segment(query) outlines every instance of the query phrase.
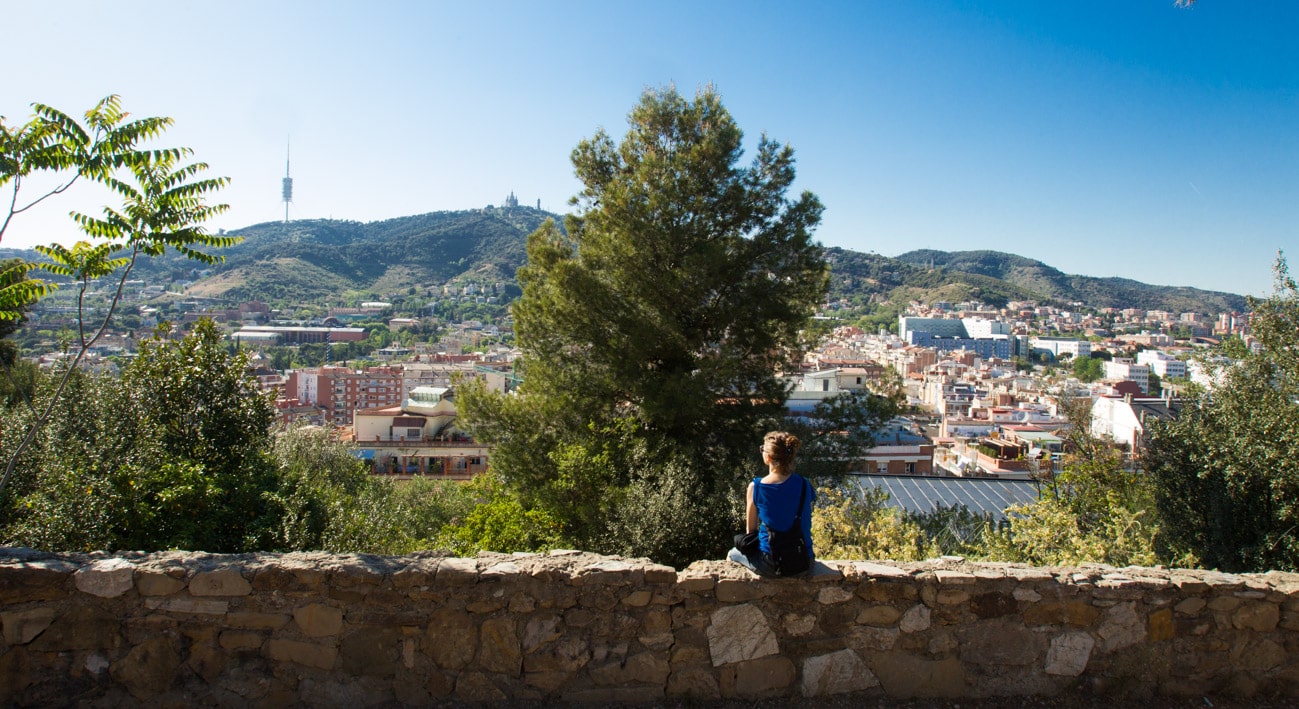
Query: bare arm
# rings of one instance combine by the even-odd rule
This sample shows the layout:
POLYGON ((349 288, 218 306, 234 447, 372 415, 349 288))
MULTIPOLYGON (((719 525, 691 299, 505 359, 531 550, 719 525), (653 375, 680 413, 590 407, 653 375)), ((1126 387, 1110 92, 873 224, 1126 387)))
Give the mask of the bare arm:
POLYGON ((754 491, 752 482, 750 482, 747 489, 746 498, 747 501, 746 508, 747 521, 746 532, 752 533, 757 531, 760 523, 757 509, 753 497, 754 491))

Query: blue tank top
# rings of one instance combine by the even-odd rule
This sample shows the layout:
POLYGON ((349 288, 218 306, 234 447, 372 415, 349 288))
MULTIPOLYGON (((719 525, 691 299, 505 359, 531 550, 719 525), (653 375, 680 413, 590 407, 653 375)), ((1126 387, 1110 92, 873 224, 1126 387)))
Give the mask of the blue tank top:
POLYGON ((794 474, 781 483, 772 484, 762 483, 760 478, 753 478, 753 499, 763 525, 759 527, 759 542, 761 551, 767 555, 771 551, 767 527, 783 532, 788 529, 794 521, 800 495, 806 487, 801 518, 803 534, 810 558, 814 558, 811 531, 812 511, 816 493, 801 475, 794 474))

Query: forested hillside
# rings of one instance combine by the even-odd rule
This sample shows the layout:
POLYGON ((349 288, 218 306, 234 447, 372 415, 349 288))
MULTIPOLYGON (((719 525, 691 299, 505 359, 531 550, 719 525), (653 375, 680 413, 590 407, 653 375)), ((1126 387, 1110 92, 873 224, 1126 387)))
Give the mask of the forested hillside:
MULTIPOLYGON (((360 294, 379 296, 462 281, 514 283, 516 269, 525 262, 526 236, 550 217, 562 225, 562 216, 523 206, 428 213, 368 223, 332 220, 303 220, 257 224, 234 232, 245 241, 224 251, 226 262, 207 270, 175 255, 141 261, 134 274, 142 279, 177 279, 195 282, 189 292, 194 295, 227 298, 233 301, 257 299, 273 302, 317 302, 360 294)), ((874 302, 888 319, 913 299, 921 302, 979 300, 998 306, 1015 299, 1065 304, 1079 301, 1087 306, 1211 313, 1247 310, 1243 296, 1186 287, 1154 286, 1127 279, 1069 275, 1039 261, 998 251, 912 251, 895 258, 829 247, 826 258, 831 268, 831 297, 863 305, 874 302)), ((0 259, 9 253, 38 261, 38 254, 0 249, 0 259)))
POLYGON ((1246 309, 1245 299, 1240 295, 1186 287, 1154 286, 1129 279, 1068 275, 1039 261, 1007 253, 984 250, 953 252, 918 250, 899 255, 896 260, 929 270, 977 274, 1001 280, 1048 298, 1070 302, 1081 302, 1093 308, 1111 307, 1178 312, 1207 312, 1242 311, 1246 309))

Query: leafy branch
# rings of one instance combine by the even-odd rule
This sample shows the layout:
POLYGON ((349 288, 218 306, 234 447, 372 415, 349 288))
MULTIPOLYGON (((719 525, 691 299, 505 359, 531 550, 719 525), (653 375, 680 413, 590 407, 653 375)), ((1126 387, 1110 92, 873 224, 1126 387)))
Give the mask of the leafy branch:
POLYGON ((34 419, 0 476, 1 495, 17 463, 59 401, 67 383, 87 352, 106 333, 122 296, 124 285, 140 256, 162 256, 169 248, 208 265, 223 260, 209 251, 238 243, 239 238, 207 234, 201 223, 229 208, 226 204, 207 204, 207 197, 228 185, 228 177, 203 177, 207 163, 183 163, 193 152, 186 148, 146 149, 139 144, 160 135, 172 122, 170 118, 147 118, 128 122, 117 96, 109 96, 85 113, 85 125, 52 108, 36 103, 34 119, 15 130, 0 124, 0 187, 11 184, 10 208, 0 226, 0 238, 15 215, 68 188, 81 177, 104 185, 121 198, 120 209, 105 207, 100 218, 73 211, 72 218, 92 240, 79 242, 70 248, 55 244, 36 248, 49 262, 36 264, 21 261, 0 273, 0 320, 20 318, 24 310, 57 286, 26 276, 37 269, 79 283, 77 305, 78 345, 44 411, 34 419), (84 297, 91 283, 111 276, 117 283, 104 317, 88 332, 84 297), (71 172, 55 188, 18 207, 22 178, 36 171, 71 172))

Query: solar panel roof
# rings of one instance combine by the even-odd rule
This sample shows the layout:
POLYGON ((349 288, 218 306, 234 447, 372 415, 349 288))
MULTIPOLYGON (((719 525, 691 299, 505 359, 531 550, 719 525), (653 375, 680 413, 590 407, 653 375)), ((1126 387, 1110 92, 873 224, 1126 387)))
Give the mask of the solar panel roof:
POLYGON ((916 513, 931 513, 940 505, 947 507, 963 505, 976 514, 990 514, 995 521, 1005 520, 1005 509, 1011 505, 1031 503, 1038 498, 1038 485, 1031 481, 944 477, 883 475, 868 474, 850 476, 849 483, 885 489, 889 494, 889 504, 916 513))

